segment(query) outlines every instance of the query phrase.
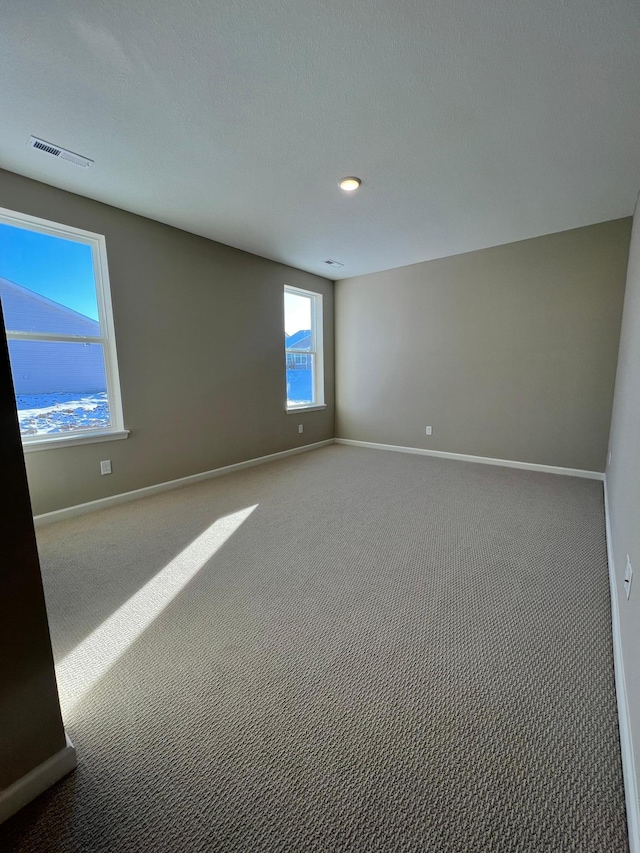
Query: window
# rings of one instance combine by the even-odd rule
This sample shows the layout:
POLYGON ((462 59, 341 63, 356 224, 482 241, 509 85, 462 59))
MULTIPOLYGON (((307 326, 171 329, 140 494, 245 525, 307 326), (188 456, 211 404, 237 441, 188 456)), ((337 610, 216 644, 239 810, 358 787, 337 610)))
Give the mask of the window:
POLYGON ((324 408, 324 391, 322 305, 322 295, 292 287, 284 286, 284 308, 287 410, 292 411, 314 408, 324 408))
POLYGON ((6 210, 0 208, 0 298, 2 305, 21 433, 25 450, 127 437, 123 422, 104 237, 99 235, 6 210))

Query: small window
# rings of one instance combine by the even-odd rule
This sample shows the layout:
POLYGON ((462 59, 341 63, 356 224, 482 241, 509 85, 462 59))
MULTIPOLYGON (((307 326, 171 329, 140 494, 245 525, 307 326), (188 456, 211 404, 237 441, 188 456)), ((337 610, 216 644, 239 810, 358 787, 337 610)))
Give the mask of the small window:
POLYGON ((21 433, 25 450, 65 444, 126 437, 123 422, 107 267, 105 241, 103 236, 0 209, 0 292, 21 433))
POLYGON ((322 324, 322 295, 292 287, 284 286, 284 314, 287 402, 287 409, 292 411, 307 408, 324 407, 324 376, 322 343, 323 339, 322 324))

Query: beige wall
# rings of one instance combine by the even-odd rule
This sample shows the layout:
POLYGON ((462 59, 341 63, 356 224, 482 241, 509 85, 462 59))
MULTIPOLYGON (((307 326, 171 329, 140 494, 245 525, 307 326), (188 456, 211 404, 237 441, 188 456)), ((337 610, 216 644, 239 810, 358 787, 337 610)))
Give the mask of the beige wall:
POLYGON ((27 453, 26 459, 34 513, 38 514, 334 437, 333 350, 333 284, 326 280, 5 171, 0 171, 0 206, 106 235, 125 422, 132 435, 126 440, 27 453), (323 293, 327 410, 295 415, 286 415, 283 340, 283 286, 287 284, 323 293), (112 459, 113 474, 100 476, 99 460, 112 459), (304 423, 304 434, 298 435, 298 423, 304 423))
POLYGON ((610 440, 611 461, 607 468, 607 484, 620 622, 620 631, 631 733, 635 754, 636 777, 640 781, 640 443, 640 210, 636 208, 629 261, 610 440), (629 555, 634 573, 630 597, 627 601, 623 586, 627 555, 629 555))
POLYGON ((337 436, 345 438, 592 470, 604 471, 614 381, 631 220, 624 219, 338 282, 336 286, 337 436), (433 425, 433 437, 425 436, 425 426, 433 425))

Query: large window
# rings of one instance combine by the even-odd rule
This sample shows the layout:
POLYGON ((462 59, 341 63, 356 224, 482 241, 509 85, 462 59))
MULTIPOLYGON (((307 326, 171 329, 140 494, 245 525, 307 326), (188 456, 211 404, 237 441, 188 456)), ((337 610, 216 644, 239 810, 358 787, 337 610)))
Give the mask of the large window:
POLYGON ((287 410, 292 411, 304 409, 324 407, 324 376, 322 343, 323 339, 322 324, 322 295, 292 287, 284 286, 284 309, 287 410))
POLYGON ((104 237, 99 235, 6 210, 0 208, 0 292, 21 432, 25 450, 126 437, 123 423, 104 237))

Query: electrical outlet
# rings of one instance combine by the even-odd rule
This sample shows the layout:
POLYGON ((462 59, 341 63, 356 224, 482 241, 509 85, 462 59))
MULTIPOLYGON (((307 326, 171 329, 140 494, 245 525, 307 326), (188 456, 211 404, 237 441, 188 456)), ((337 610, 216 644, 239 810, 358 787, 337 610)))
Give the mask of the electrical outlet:
POLYGON ((102 475, 108 474, 112 474, 111 462, 110 460, 100 461, 100 471, 102 475))
POLYGON ((426 435, 431 436, 432 434, 432 426, 426 426, 426 435))
POLYGON ((303 433, 304 429, 303 425, 301 424, 299 424, 298 427, 298 431, 301 435, 303 433))
POLYGON ((631 588, 633 573, 629 555, 627 555, 627 560, 624 579, 624 586, 626 597, 629 600, 631 588))

